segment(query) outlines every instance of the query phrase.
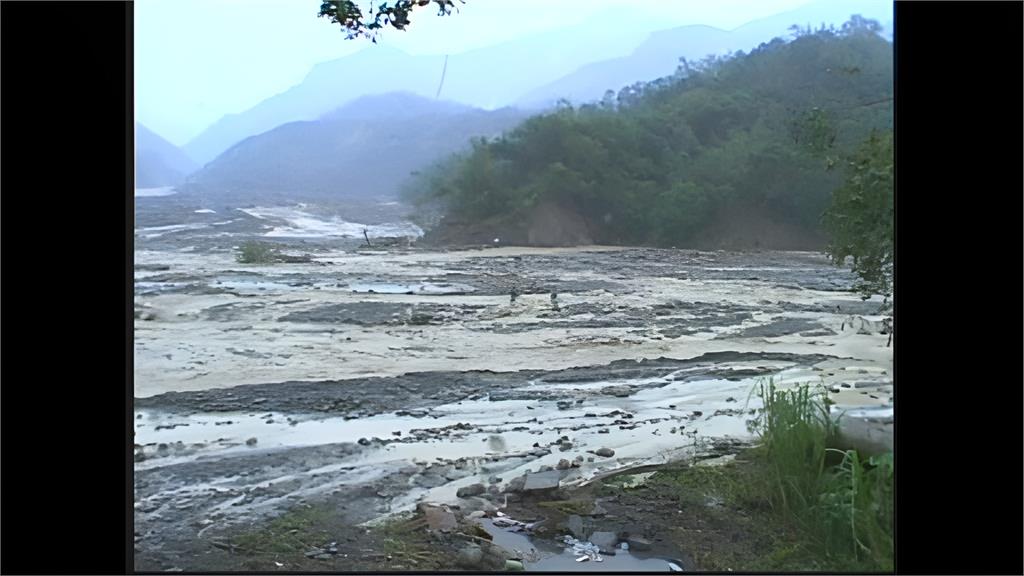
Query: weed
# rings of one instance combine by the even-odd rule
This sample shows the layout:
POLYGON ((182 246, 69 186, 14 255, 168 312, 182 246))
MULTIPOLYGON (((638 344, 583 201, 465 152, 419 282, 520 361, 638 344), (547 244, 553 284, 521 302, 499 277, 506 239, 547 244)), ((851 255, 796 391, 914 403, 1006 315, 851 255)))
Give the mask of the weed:
POLYGON ((252 263, 257 264, 272 263, 278 261, 280 255, 278 250, 273 246, 269 244, 251 240, 244 243, 238 248, 237 261, 241 263, 252 263))

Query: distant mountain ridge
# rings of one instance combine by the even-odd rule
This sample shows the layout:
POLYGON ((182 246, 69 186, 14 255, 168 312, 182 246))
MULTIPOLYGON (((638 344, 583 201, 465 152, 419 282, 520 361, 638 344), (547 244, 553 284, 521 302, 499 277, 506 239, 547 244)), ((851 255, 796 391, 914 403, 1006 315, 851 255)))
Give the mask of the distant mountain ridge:
POLYGON ((211 196, 254 197, 270 195, 295 199, 394 199, 410 173, 468 146, 470 138, 482 136, 492 137, 515 125, 526 116, 525 112, 512 109, 488 111, 450 102, 432 100, 410 93, 388 94, 362 97, 313 121, 291 122, 245 140, 232 147, 193 175, 183 188, 211 196))
POLYGON ((680 57, 697 60, 709 54, 750 49, 777 36, 788 36, 791 24, 816 26, 824 21, 838 26, 856 12, 884 23, 892 20, 892 2, 887 0, 817 0, 791 11, 752 22, 728 32, 707 26, 685 26, 658 31, 649 13, 622 9, 608 10, 573 27, 546 32, 448 57, 444 83, 440 82, 445 65, 445 55, 411 55, 383 44, 370 46, 359 52, 314 66, 301 83, 242 112, 223 116, 182 148, 203 165, 241 140, 291 122, 314 120, 364 94, 407 92, 430 98, 439 92, 443 99, 486 109, 508 106, 541 109, 564 97, 576 102, 598 99, 608 90, 673 74, 680 57))
POLYGON ((137 121, 135 126, 136 130, 136 188, 151 188, 177 185, 184 181, 186 177, 198 168, 197 164, 180 149, 169 142, 137 121))
POLYGON ((751 22, 731 31, 700 25, 686 26, 654 32, 629 55, 589 64, 564 77, 526 93, 515 102, 518 107, 547 107, 564 98, 575 104, 600 100, 607 89, 616 92, 629 85, 672 75, 679 63, 679 59, 698 60, 712 54, 732 53, 739 50, 748 51, 776 37, 790 37, 789 28, 794 25, 816 27, 823 23, 839 26, 855 13, 870 19, 878 19, 891 37, 892 21, 892 2, 876 0, 830 0, 826 2, 814 2, 791 11, 751 22))
POLYGON ((646 35, 639 31, 644 15, 607 12, 577 26, 588 33, 569 35, 563 30, 542 33, 449 56, 442 86, 440 82, 445 65, 445 55, 411 55, 387 45, 373 45, 353 54, 316 65, 299 84, 241 113, 224 116, 186 144, 183 149, 202 163, 208 162, 229 147, 245 138, 293 121, 312 120, 362 95, 404 91, 433 98, 440 92, 440 98, 486 109, 494 109, 511 104, 524 87, 534 87, 553 81, 586 63, 626 54, 646 35))

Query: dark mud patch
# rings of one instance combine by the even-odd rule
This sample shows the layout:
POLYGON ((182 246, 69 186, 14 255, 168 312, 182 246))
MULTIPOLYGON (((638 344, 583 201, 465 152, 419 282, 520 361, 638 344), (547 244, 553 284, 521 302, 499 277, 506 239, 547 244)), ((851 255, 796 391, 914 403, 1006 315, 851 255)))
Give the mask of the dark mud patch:
POLYGON ((355 302, 347 303, 321 305, 308 310, 297 311, 286 314, 276 319, 281 322, 314 323, 336 323, 362 325, 401 325, 406 324, 419 325, 450 322, 469 318, 485 307, 478 305, 405 304, 390 302, 355 302))
POLYGON ((687 303, 675 301, 657 304, 643 308, 623 306, 580 303, 565 305, 542 314, 543 321, 516 323, 487 328, 496 333, 519 333, 542 329, 599 328, 635 328, 646 334, 652 330, 657 330, 664 336, 671 338, 708 331, 713 327, 738 325, 753 318, 752 312, 765 310, 747 306, 696 302, 687 303))
POLYGON ((777 337, 811 331, 819 330, 823 327, 817 320, 798 318, 781 318, 773 321, 767 324, 751 327, 727 336, 719 336, 719 338, 731 338, 738 337, 742 338, 767 337, 777 337))
POLYGON ((267 304, 255 302, 251 303, 235 302, 231 302, 223 304, 211 306, 203 310, 202 314, 207 320, 218 321, 236 321, 244 318, 251 317, 252 314, 265 308, 267 304))
MULTIPOLYGON (((774 368, 731 370, 718 366, 723 363, 752 361, 781 362, 810 365, 826 360, 831 356, 767 353, 715 352, 687 360, 664 358, 639 360, 617 360, 606 365, 578 367, 555 371, 531 370, 499 373, 486 371, 409 373, 400 376, 321 381, 295 381, 237 386, 230 388, 168 393, 135 399, 135 408, 181 413, 268 411, 298 414, 326 414, 349 417, 364 417, 392 411, 421 409, 468 399, 499 399, 534 398, 524 389, 532 382, 554 383, 616 381, 664 377, 678 370, 689 369, 678 377, 687 380, 769 374, 774 368)), ((547 399, 563 398, 572 391, 549 390, 537 397, 547 399)))
POLYGON ((296 513, 315 511, 320 514, 304 514, 307 521, 318 515, 344 531, 332 535, 355 560, 360 555, 349 547, 369 533, 355 526, 389 512, 390 501, 380 495, 388 491, 399 492, 406 487, 416 466, 380 466, 371 476, 359 469, 357 478, 348 478, 348 471, 357 466, 343 467, 317 473, 317 469, 337 462, 363 449, 354 442, 302 448, 261 450, 135 471, 135 563, 138 570, 234 570, 250 568, 283 568, 279 566, 249 566, 247 555, 258 559, 277 558, 291 551, 300 552, 288 562, 309 569, 322 564, 300 562, 310 559, 304 553, 327 541, 310 540, 311 532, 297 536, 300 526, 288 526, 286 533, 273 533, 283 517, 288 524, 296 513), (270 536, 257 534, 269 530, 270 536))
POLYGON ((479 259, 470 259, 469 269, 480 270, 476 273, 468 272, 455 272, 442 275, 429 277, 427 281, 434 283, 451 283, 464 284, 475 288, 474 295, 508 295, 513 288, 521 295, 532 294, 546 294, 552 292, 563 294, 583 293, 604 290, 612 292, 624 291, 625 287, 621 283, 599 280, 563 280, 554 275, 549 278, 530 277, 530 274, 536 274, 538 270, 530 267, 530 263, 523 264, 522 259, 531 257, 527 256, 518 256, 510 258, 488 257, 485 262, 472 262, 479 259))

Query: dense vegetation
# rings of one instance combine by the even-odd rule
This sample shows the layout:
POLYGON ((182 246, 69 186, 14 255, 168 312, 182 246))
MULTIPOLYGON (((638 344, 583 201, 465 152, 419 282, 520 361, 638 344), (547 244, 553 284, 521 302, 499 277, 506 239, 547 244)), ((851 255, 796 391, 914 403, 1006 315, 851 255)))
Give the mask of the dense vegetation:
POLYGON ((893 565, 894 460, 892 452, 864 458, 854 450, 840 451, 829 447, 837 433, 837 422, 829 412, 827 396, 824 392, 818 393, 806 385, 790 390, 777 390, 771 381, 761 385, 759 392, 765 407, 754 425, 762 440, 758 450, 763 473, 758 476, 762 481, 752 488, 760 491, 780 515, 794 519, 806 537, 807 547, 832 566, 878 571, 892 571, 893 565))
POLYGON ((835 263, 843 264, 849 256, 853 262, 853 269, 860 279, 857 289, 865 296, 879 294, 891 299, 894 267, 894 160, 892 131, 878 134, 874 133, 860 147, 847 166, 848 179, 833 195, 832 204, 826 213, 824 222, 830 238, 827 252, 835 263))
MULTIPOLYGON (((683 60, 675 76, 607 92, 603 102, 575 107, 567 102, 551 113, 533 117, 499 139, 476 139, 470 152, 453 157, 419 176, 408 194, 423 204, 438 203, 451 220, 474 221, 496 219, 511 225, 528 220, 532 209, 553 204, 581 216, 595 242, 679 246, 691 244, 713 225, 740 215, 757 214, 772 222, 824 238, 823 215, 845 179, 849 190, 860 161, 847 162, 872 132, 892 130, 892 45, 879 36, 879 24, 855 16, 840 29, 795 30, 793 41, 774 40, 746 54, 707 58, 695 64, 683 60)), ((833 217, 829 222, 830 231, 850 230, 833 217)), ((836 257, 843 257, 848 240, 834 244, 836 257)), ((877 266, 875 260, 866 260, 861 266, 877 266)))

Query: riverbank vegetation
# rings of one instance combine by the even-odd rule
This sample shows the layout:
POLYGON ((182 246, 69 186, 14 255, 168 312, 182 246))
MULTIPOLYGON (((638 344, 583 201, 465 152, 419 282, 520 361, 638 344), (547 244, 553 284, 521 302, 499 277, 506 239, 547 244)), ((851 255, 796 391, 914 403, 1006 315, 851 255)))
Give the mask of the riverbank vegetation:
MULTIPOLYGON (((671 468, 657 473, 651 480, 675 491, 682 507, 704 505, 711 501, 736 516, 731 523, 750 526, 750 538, 768 543, 755 554, 742 554, 743 547, 726 546, 717 552, 694 550, 703 569, 711 570, 854 571, 892 571, 893 565, 894 460, 892 452, 865 457, 854 450, 835 450, 838 419, 829 412, 826 394, 806 385, 779 391, 770 380, 755 390, 765 407, 750 425, 761 441, 726 465, 671 468)), ((701 540, 685 540, 680 545, 692 549, 703 544, 701 540)))

